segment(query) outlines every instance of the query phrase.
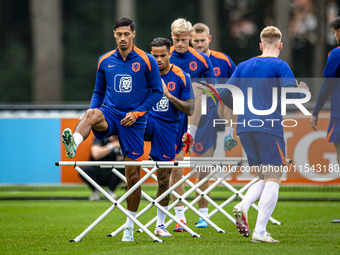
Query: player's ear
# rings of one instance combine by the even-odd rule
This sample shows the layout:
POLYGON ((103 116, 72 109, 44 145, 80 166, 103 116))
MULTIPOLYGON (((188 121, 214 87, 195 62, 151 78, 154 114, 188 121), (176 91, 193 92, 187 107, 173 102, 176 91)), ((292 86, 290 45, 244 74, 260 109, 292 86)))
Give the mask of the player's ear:
POLYGON ((263 47, 262 43, 259 43, 259 47, 261 51, 263 51, 263 47))
POLYGON ((212 35, 209 35, 209 43, 210 43, 212 39, 212 35))
POLYGON ((283 43, 281 41, 279 45, 279 50, 282 50, 283 48, 283 43))
POLYGON ((132 38, 134 38, 136 34, 136 31, 133 31, 132 34, 132 38))

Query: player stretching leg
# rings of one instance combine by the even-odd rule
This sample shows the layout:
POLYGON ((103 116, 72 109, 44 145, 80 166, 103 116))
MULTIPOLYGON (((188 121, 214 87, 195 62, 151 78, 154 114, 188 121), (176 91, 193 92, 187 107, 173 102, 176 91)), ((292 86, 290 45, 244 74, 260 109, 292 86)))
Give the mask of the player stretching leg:
MULTIPOLYGON (((150 157, 155 161, 172 161, 175 159, 176 149, 175 147, 181 112, 188 116, 194 111, 194 99, 191 99, 192 94, 190 80, 189 76, 178 67, 169 63, 171 41, 165 38, 156 38, 150 43, 152 56, 156 59, 161 76, 164 82, 163 85, 164 97, 147 113, 147 125, 144 138, 145 141, 151 141, 151 146, 150 157)), ((171 169, 165 169, 159 168, 156 173, 158 180, 158 185, 157 198, 169 189, 169 182, 171 169)), ((164 225, 166 216, 167 215, 157 208, 157 220, 155 234, 163 237, 172 235, 166 229, 164 225)), ((158 203, 166 210, 168 210, 170 195, 168 195, 158 203)))
MULTIPOLYGON (((340 76, 340 47, 335 48, 329 54, 328 60, 323 74, 326 77, 320 90, 314 110, 310 121, 313 129, 317 130, 316 126, 319 112, 323 107, 328 98, 332 93, 331 102, 331 117, 328 129, 328 133, 326 139, 329 143, 330 142, 334 143, 337 155, 337 161, 340 165, 340 84, 339 80, 340 76)), ((340 17, 338 17, 331 22, 330 26, 334 33, 334 36, 340 45, 340 17)), ((333 223, 340 223, 340 219, 331 221, 333 223)))
MULTIPOLYGON (((285 143, 283 137, 283 126, 280 124, 282 120, 281 109, 279 106, 274 106, 275 111, 268 115, 258 115, 253 113, 246 107, 244 115, 238 115, 238 123, 243 122, 247 123, 252 119, 262 120, 265 124, 257 127, 244 125, 237 125, 237 133, 240 137, 241 143, 247 155, 249 165, 254 166, 260 180, 249 188, 242 201, 234 207, 233 211, 236 219, 236 225, 239 232, 245 237, 250 236, 247 215, 250 206, 259 199, 257 222, 252 237, 252 242, 259 242, 274 243, 279 241, 274 239, 266 230, 267 223, 275 208, 278 198, 280 180, 282 173, 282 167, 286 164, 285 157, 285 143), (266 123, 265 119, 277 119, 281 121, 274 124, 266 123)), ((247 95, 248 88, 252 88, 254 98, 261 99, 254 102, 254 108, 260 110, 268 110, 268 106, 272 105, 272 89, 279 87, 297 87, 296 81, 292 72, 287 63, 277 58, 283 46, 281 41, 282 35, 279 29, 271 26, 263 29, 260 36, 261 40, 260 47, 262 55, 240 63, 227 83, 233 85, 241 89, 244 95, 247 95)), ((231 93, 229 89, 223 89, 220 95, 223 102, 228 103, 231 93)), ((293 98, 305 98, 305 93, 290 93, 286 95, 293 98)), ((300 82, 298 87, 308 90, 307 84, 300 82)))
MULTIPOLYGON (((122 18, 116 21, 114 27, 114 35, 118 48, 105 54, 100 57, 97 65, 97 74, 94 92, 91 101, 90 108, 78 124, 73 135, 70 129, 65 129, 61 137, 65 147, 67 157, 72 158, 75 156, 77 146, 85 139, 86 139, 92 130, 96 138, 100 140, 114 135, 118 135, 119 141, 125 161, 131 161, 140 160, 144 150, 144 132, 146 125, 146 117, 142 116, 155 105, 162 97, 163 93, 162 84, 156 61, 152 56, 139 49, 131 43, 135 35, 134 24, 130 19, 122 18)), ((128 211, 132 216, 136 215, 139 206, 141 195, 141 189, 139 186, 127 199, 127 207, 128 211)), ((140 166, 125 166, 125 173, 129 189, 139 181, 140 177, 140 166)), ((133 221, 127 218, 122 241, 133 241, 133 229, 134 225, 133 221)))

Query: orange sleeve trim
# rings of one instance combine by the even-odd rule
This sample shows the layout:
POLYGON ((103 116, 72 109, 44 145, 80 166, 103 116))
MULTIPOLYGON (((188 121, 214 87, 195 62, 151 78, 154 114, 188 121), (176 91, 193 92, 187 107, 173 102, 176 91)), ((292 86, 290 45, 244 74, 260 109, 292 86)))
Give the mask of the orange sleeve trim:
POLYGON ((231 63, 228 57, 224 54, 220 52, 212 50, 210 50, 212 56, 213 56, 217 58, 222 59, 226 61, 227 61, 227 62, 230 68, 231 67, 232 67, 231 63))
POLYGON ((334 121, 332 129, 330 131, 327 135, 326 138, 326 140, 328 143, 330 139, 335 126, 335 122, 334 121))
POLYGON ((205 59, 202 55, 193 48, 189 46, 188 48, 191 53, 205 65, 208 70, 209 68, 209 67, 206 60, 205 59))
POLYGON ((186 88, 186 79, 184 74, 182 70, 178 67, 174 65, 173 64, 173 68, 172 69, 175 74, 181 78, 186 88))
POLYGON ((285 158, 283 153, 281 149, 277 140, 276 139, 276 143, 278 147, 280 154, 283 164, 284 165, 286 165, 286 158, 285 158))
POLYGON ((132 112, 136 118, 136 119, 141 116, 142 116, 147 112, 142 112, 136 111, 138 112, 132 112))
POLYGON ((101 63, 101 62, 110 56, 115 53, 116 50, 113 50, 109 52, 105 54, 105 55, 101 57, 98 63, 98 71, 101 63))
POLYGON ((137 54, 145 61, 148 66, 148 67, 151 72, 151 64, 149 59, 147 55, 144 51, 140 49, 135 46, 134 45, 134 49, 137 54))
MULTIPOLYGON (((328 58, 330 56, 331 50, 328 54, 328 58)), ((339 49, 340 47, 340 46, 339 46, 334 49, 339 49)))

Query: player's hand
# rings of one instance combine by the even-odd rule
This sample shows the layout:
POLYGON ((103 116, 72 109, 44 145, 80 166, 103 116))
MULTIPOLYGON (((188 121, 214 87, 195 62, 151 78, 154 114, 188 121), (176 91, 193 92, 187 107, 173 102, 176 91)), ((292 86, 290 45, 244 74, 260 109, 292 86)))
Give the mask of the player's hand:
POLYGON ((309 90, 309 88, 306 83, 302 82, 301 81, 298 85, 298 88, 301 88, 309 90))
POLYGON ((194 141, 191 135, 187 132, 183 135, 182 140, 183 144, 184 142, 183 151, 185 154, 189 154, 189 155, 191 154, 194 143, 194 141))
POLYGON ((310 120, 311 126, 316 132, 318 130, 316 126, 317 126, 318 116, 312 116, 310 120))
POLYGON ((164 81, 163 80, 162 78, 161 81, 162 79, 163 89, 164 97, 165 95, 168 99, 170 95, 171 97, 171 94, 168 89, 164 81))
POLYGON ((124 126, 130 126, 136 122, 136 119, 135 115, 131 112, 130 112, 126 114, 125 118, 121 120, 121 124, 124 126))

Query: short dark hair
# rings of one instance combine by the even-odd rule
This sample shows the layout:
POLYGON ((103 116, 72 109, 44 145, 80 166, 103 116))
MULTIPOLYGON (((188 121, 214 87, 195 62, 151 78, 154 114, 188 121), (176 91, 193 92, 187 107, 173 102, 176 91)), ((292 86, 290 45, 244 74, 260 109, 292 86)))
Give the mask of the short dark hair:
POLYGON ((330 24, 330 27, 335 30, 336 30, 340 29, 340 17, 335 18, 330 24))
POLYGON ((135 25, 133 21, 127 18, 124 17, 119 19, 115 22, 114 26, 114 30, 116 30, 116 28, 126 26, 130 26, 132 33, 135 29, 135 25))
POLYGON ((159 47, 166 46, 167 50, 170 51, 170 48, 171 44, 170 40, 166 38, 159 37, 154 39, 153 39, 150 44, 150 47, 159 47))

